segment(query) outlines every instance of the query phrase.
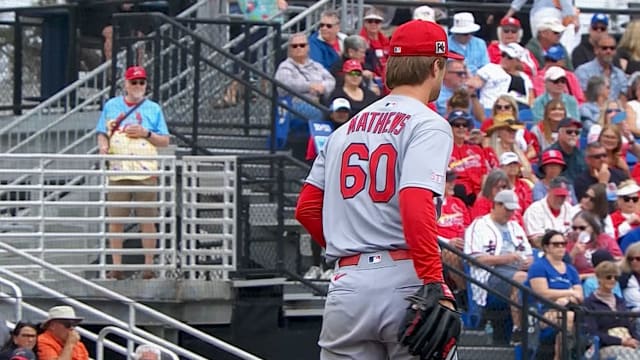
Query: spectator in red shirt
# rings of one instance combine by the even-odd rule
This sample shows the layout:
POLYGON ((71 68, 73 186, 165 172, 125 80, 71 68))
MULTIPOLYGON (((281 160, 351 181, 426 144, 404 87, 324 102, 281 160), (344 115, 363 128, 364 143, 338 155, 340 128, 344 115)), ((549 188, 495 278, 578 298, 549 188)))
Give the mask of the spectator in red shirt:
MULTIPOLYGON (((512 43, 520 43, 523 35, 523 32, 520 21, 514 17, 504 17, 500 22, 497 32, 498 40, 494 40, 488 45, 487 49, 490 61, 495 64, 500 64, 502 57, 502 52, 499 47, 500 44, 506 45, 512 43)), ((528 76, 532 77, 536 75, 539 67, 537 60, 531 51, 526 48, 520 60, 522 69, 528 76)))
POLYGON ((611 218, 614 229, 616 240, 627 234, 631 230, 637 228, 640 224, 640 217, 639 196, 640 188, 634 180, 630 179, 622 182, 619 186, 617 192, 617 210, 611 214, 611 218))
POLYGON ((364 16, 364 24, 359 34, 368 44, 368 50, 377 61, 376 67, 374 71, 379 78, 382 78, 382 83, 384 83, 384 77, 386 65, 389 53, 389 39, 382 33, 381 28, 384 18, 378 10, 374 8, 367 11, 364 16))
POLYGON ((599 249, 605 249, 612 255, 616 261, 621 259, 623 254, 615 240, 604 232, 601 223, 593 213, 586 211, 582 211, 574 216, 572 227, 573 232, 568 235, 567 251, 571 259, 572 263, 578 271, 582 279, 593 274, 594 270, 591 261, 591 257, 594 252, 599 249))
POLYGON ((500 158, 500 168, 507 174, 512 188, 518 197, 520 206, 520 213, 524 212, 532 202, 532 184, 521 177, 521 164, 517 155, 512 152, 504 152, 500 158))
POLYGON ((483 184, 480 196, 476 200, 471 208, 470 213, 472 220, 476 218, 487 214, 490 212, 493 205, 493 199, 498 192, 506 189, 510 189, 509 179, 506 173, 500 169, 493 169, 486 177, 483 184))
MULTIPOLYGON (((445 192, 441 209, 441 214, 437 222, 438 235, 445 239, 449 240, 449 244, 463 251, 464 247, 464 232, 466 228, 471 222, 470 214, 464 202, 454 195, 454 185, 456 178, 456 172, 449 170, 446 175, 446 179, 445 192)), ((443 250, 442 255, 444 262, 451 265, 457 269, 462 270, 462 263, 460 257, 448 251, 443 250)), ((458 291, 464 289, 466 282, 464 278, 452 274, 448 274, 449 286, 453 289, 458 291)))
POLYGON ((469 132, 473 127, 473 122, 470 116, 467 112, 458 110, 453 112, 449 115, 448 120, 452 128, 454 143, 449 165, 449 170, 454 171, 457 177, 456 182, 456 196, 463 200, 467 206, 472 206, 478 194, 480 193, 483 179, 490 170, 490 166, 486 158, 485 153, 481 147, 465 142, 469 136, 469 132))

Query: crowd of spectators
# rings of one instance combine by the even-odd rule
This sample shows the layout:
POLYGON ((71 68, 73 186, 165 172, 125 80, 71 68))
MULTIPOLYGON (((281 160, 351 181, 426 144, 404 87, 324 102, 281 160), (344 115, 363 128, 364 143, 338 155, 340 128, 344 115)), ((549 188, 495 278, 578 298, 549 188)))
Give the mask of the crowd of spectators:
MULTIPOLYGON (((529 286, 541 296, 561 306, 579 304, 596 309, 605 308, 611 310, 639 309, 640 249, 634 243, 640 239, 640 170, 626 154, 640 155, 636 138, 640 133, 638 94, 640 90, 639 61, 640 47, 631 32, 639 26, 636 21, 629 22, 620 42, 608 33, 609 19, 605 14, 592 15, 589 32, 582 42, 561 41, 565 31, 575 31, 579 25, 575 9, 536 9, 536 16, 531 18, 532 37, 526 44, 522 43, 522 23, 516 16, 520 0, 497 24, 497 40, 489 41, 475 35, 481 28, 470 11, 453 14, 452 26, 448 28, 450 49, 465 55, 465 61, 450 60, 447 64, 440 96, 430 107, 445 118, 452 127, 454 143, 438 229, 441 237, 504 277, 529 286), (625 275, 619 284, 610 279, 617 278, 620 264, 625 275)), ((379 27, 384 20, 382 12, 372 9, 365 14, 363 27, 357 35, 345 36, 340 31, 338 14, 331 11, 322 14, 318 31, 307 37, 299 33, 289 39, 289 58, 277 69, 276 78, 295 79, 296 90, 336 109, 335 101, 353 115, 385 93, 384 73, 389 41, 379 27)), ((639 347, 633 321, 629 322, 629 333, 606 334, 608 325, 595 318, 588 326, 593 334, 605 332, 603 346, 639 347)), ((518 290, 478 267, 470 266, 470 276, 518 303, 518 290)), ((487 291, 474 283, 469 301, 485 306, 487 291)), ((522 335, 517 306, 511 308, 513 328, 512 339, 517 343, 522 335)), ((446 279, 458 293, 465 292, 468 285, 459 275, 449 274, 446 279)), ((414 18, 434 22, 434 10, 423 6, 414 11, 414 18)), ((444 262, 462 270, 461 260, 450 252, 443 251, 444 262)), ((552 321, 558 320, 557 310, 544 309, 545 317, 552 321)), ((321 276, 316 270, 309 278, 321 276)))

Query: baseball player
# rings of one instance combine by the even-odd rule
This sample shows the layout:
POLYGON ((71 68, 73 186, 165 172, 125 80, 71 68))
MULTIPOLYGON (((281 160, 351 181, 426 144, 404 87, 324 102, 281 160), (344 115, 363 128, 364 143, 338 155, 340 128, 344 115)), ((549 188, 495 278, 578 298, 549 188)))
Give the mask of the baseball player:
POLYGON ((390 44, 391 53, 387 64, 386 81, 391 93, 363 110, 334 132, 318 155, 299 197, 296 218, 325 249, 328 260, 335 261, 335 273, 329 286, 319 343, 322 359, 451 359, 456 357, 456 342, 461 330, 461 322, 453 296, 444 283, 437 239, 435 198, 444 194, 445 177, 453 142, 449 123, 425 105, 439 96, 447 58, 462 59, 460 55, 448 52, 447 37, 443 29, 433 22, 414 20, 397 27, 390 44))

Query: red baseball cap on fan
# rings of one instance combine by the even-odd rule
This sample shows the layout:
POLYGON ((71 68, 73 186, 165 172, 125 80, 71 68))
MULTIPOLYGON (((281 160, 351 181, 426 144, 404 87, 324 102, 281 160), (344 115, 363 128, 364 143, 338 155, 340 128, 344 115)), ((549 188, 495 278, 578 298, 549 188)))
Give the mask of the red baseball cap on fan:
POLYGON ((355 70, 362 71, 363 69, 362 65, 359 61, 351 59, 345 61, 342 68, 342 71, 346 73, 355 70))
POLYGON ((128 80, 141 79, 145 79, 148 77, 144 68, 140 66, 132 66, 128 68, 127 69, 125 73, 125 79, 128 80))
POLYGON ((418 20, 412 20, 398 27, 394 32, 390 41, 390 56, 414 56, 437 57, 444 57, 459 60, 463 60, 464 56, 449 51, 447 37, 446 33, 442 27, 436 23, 428 21, 418 20))
POLYGON ((500 22, 500 26, 512 26, 516 27, 521 28, 521 23, 517 18, 513 17, 504 17, 500 22))

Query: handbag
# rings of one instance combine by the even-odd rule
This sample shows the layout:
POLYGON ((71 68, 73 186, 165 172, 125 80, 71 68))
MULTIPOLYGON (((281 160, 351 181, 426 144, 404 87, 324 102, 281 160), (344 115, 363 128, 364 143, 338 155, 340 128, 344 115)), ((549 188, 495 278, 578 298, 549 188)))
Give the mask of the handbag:
MULTIPOLYGON (((126 155, 157 156, 157 148, 145 138, 130 138, 120 127, 123 121, 145 102, 142 100, 122 116, 115 120, 111 120, 107 122, 109 145, 109 154, 116 155, 126 155)), ((117 170, 125 172, 152 171, 157 171, 159 163, 155 160, 110 160, 107 167, 111 170, 117 170)), ((152 175, 113 175, 108 177, 111 181, 126 180, 144 180, 152 177, 152 175)), ((141 119, 138 119, 138 123, 141 124, 141 119)))

